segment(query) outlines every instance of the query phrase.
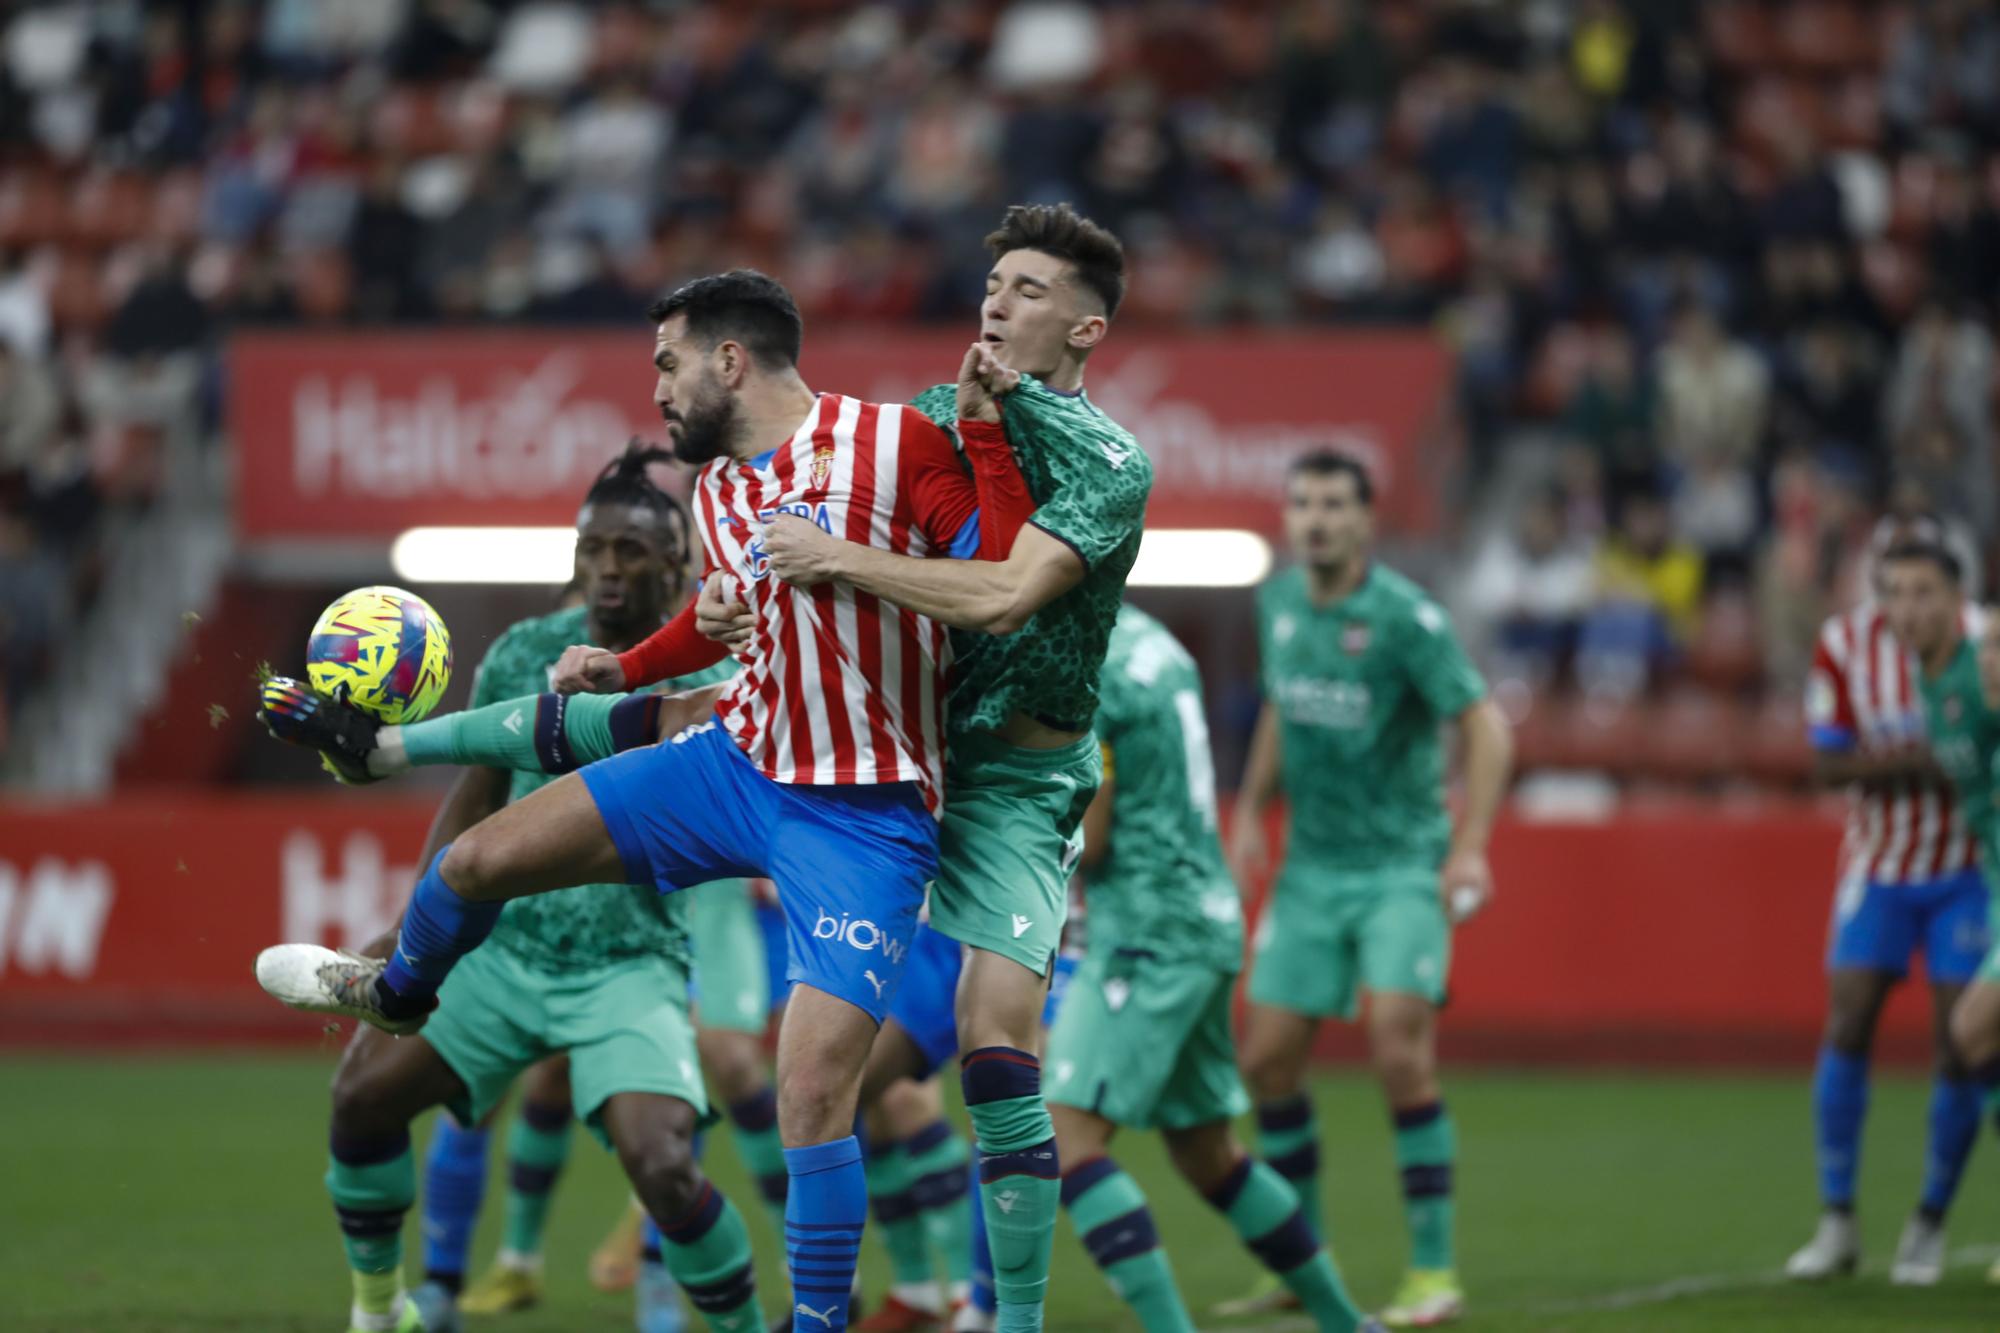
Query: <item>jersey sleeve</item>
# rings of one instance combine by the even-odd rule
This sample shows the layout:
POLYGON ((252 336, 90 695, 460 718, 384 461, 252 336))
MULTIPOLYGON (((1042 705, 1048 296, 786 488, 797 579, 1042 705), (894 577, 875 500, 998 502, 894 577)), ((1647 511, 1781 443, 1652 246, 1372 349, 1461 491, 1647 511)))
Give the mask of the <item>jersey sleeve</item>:
POLYGON ((938 550, 955 558, 1003 559, 1033 505, 1002 429, 977 422, 961 423, 961 437, 967 448, 964 462, 943 430, 910 408, 903 425, 898 458, 901 487, 908 498, 913 520, 938 550))
POLYGON ((1018 438, 1032 432, 1044 441, 1043 451, 1055 476, 1055 490, 1028 521, 1070 547, 1088 567, 1095 567, 1143 528, 1145 507, 1152 483, 1151 463, 1128 436, 1079 414, 1074 404, 1024 378, 1022 385, 1004 399, 1009 435, 1018 438))
POLYGON ((729 654, 726 646, 701 635, 695 624, 696 599, 691 599, 679 614, 642 642, 618 657, 629 690, 636 690, 668 678, 689 675, 721 662, 729 654))
POLYGON ((1827 635, 1823 633, 1816 645, 1805 687, 1803 701, 1806 727, 1810 744, 1817 751, 1839 753, 1854 749, 1859 733, 1849 694, 1844 667, 1831 650, 1827 635))
POLYGON ((1404 661, 1414 687, 1430 709, 1440 717, 1455 717, 1486 696, 1485 682, 1468 658, 1444 610, 1436 603, 1425 598, 1413 606, 1406 632, 1404 661))

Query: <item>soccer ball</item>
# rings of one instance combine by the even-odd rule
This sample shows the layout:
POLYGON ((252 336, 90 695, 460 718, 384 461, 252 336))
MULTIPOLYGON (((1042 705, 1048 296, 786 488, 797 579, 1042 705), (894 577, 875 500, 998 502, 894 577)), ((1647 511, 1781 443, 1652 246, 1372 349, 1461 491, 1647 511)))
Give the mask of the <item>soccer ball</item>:
POLYGON ((307 676, 314 689, 343 700, 386 724, 418 721, 436 707, 450 682, 452 659, 451 639, 443 622, 431 605, 409 591, 389 586, 370 586, 347 593, 328 606, 312 629, 307 651, 307 676))

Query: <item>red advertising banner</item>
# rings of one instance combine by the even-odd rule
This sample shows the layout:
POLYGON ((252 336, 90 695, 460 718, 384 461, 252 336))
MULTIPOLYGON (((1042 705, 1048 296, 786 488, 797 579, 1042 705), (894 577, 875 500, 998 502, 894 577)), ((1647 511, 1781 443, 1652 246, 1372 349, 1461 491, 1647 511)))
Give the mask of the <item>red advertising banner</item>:
MULTIPOLYGON (((1459 935, 1445 1038, 1448 1052, 1528 1059, 1608 1058, 1623 1061, 1807 1061, 1815 1048, 1825 996, 1821 964, 1840 829, 1832 818, 1804 811, 1750 819, 1718 815, 1625 818, 1597 824, 1504 823, 1493 850, 1501 896, 1459 935)), ((47 1042, 261 1036, 316 1040, 322 1025, 273 1005, 254 985, 251 961, 264 945, 286 939, 360 947, 390 922, 409 888, 430 812, 427 803, 331 794, 308 799, 195 797, 124 800, 106 806, 0 810, 0 1040, 47 1042)), ((1927 1044, 1927 1010, 1917 987, 1906 987, 1888 1012, 1881 1048, 1908 1059, 1927 1044)))
MULTIPOLYGON (((417 525, 559 525, 572 521, 577 499, 609 456, 631 435, 660 437, 645 328, 626 332, 540 330, 319 335, 245 334, 229 350, 227 416, 238 459, 238 530, 249 540, 384 539, 417 525)), ((1092 359, 1089 382, 1092 399, 1139 438, 1157 467, 1148 523, 1161 527, 1246 527, 1276 534, 1279 482, 1289 459, 1313 444, 1334 444, 1365 457, 1377 474, 1382 521, 1393 531, 1424 532, 1436 524, 1450 356, 1438 339, 1419 331, 1143 336, 1114 339, 1092 359)), ((811 385, 878 401, 895 401, 954 375, 962 346, 958 332, 844 329, 813 331, 803 369, 811 385)))

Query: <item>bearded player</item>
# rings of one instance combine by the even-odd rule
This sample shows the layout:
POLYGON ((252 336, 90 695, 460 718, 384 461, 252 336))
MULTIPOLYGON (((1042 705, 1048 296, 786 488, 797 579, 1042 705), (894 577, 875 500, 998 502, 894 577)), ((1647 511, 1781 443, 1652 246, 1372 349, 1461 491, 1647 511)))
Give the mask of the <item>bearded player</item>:
POLYGON ((1947 1029, 1952 1006, 1978 970, 1986 946, 1988 902, 1969 813, 1940 767, 1925 725, 1916 643, 1904 638, 1906 631, 1929 639, 1930 617, 1921 606, 1897 607, 1903 592, 1923 593, 1922 602, 1961 604, 1954 579, 1947 591, 1931 585, 1946 573, 1940 560, 1887 558, 1913 542, 1951 561, 1936 523, 1886 521, 1875 534, 1873 578, 1878 596, 1827 621, 1817 647, 1806 696, 1808 728, 1820 780, 1849 786, 1849 815, 1828 946, 1828 1020, 1812 1088, 1823 1215, 1812 1239, 1788 1259, 1787 1274, 1798 1280, 1821 1280, 1854 1272, 1860 1259, 1854 1187, 1867 1105, 1870 1049, 1883 1004, 1920 946, 1932 992, 1937 1048, 1925 1175, 1917 1207, 1903 1231, 1890 1273, 1893 1282, 1926 1286, 1941 1280, 1946 1256, 1943 1223, 1977 1134, 1981 1095, 1953 1052, 1947 1029))
MULTIPOLYGON (((779 1039, 779 1120, 788 1170, 787 1232, 795 1314, 829 1330, 842 1329, 866 1204, 862 1164, 852 1129, 861 1066, 894 990, 936 858, 943 775, 944 630, 930 619, 844 587, 807 592, 773 578, 762 530, 781 511, 898 554, 933 557, 979 551, 980 491, 943 434, 918 412, 811 392, 796 370, 803 325, 785 288, 762 274, 739 271, 694 281, 653 306, 655 397, 682 461, 701 464, 694 500, 710 578, 726 572, 747 594, 757 629, 740 673, 717 701, 714 715, 659 745, 630 750, 565 777, 475 825, 439 853, 414 893, 390 961, 353 960, 300 944, 267 950, 258 967, 265 989, 296 1007, 357 1017, 395 1033, 417 1030, 454 965, 486 938, 508 900, 605 878, 653 884, 666 891, 724 876, 763 875, 777 881, 787 913, 792 989, 779 1039), (842 923, 828 936, 814 930, 821 917, 842 923)), ((713 664, 724 652, 693 632, 691 608, 656 639, 694 665, 713 664)), ((966 445, 1018 482, 1002 433, 966 445)))
POLYGON ((982 1209, 994 1267, 997 1329, 1017 1333, 1040 1329, 1060 1190, 1058 1154, 1035 1053, 1044 1001, 1059 944, 1082 815, 1099 782, 1102 761, 1091 730, 1105 650, 1140 538, 1153 469, 1135 440, 1089 401, 1081 385, 1086 361, 1106 335, 1124 291, 1123 251, 1116 237, 1064 205, 1011 207, 987 243, 995 258, 981 310, 981 345, 1006 368, 977 395, 940 386, 918 396, 917 407, 968 437, 1001 422, 1036 508, 999 561, 925 562, 855 542, 785 516, 772 521, 764 542, 776 576, 819 597, 831 590, 879 598, 956 629, 939 873, 930 900, 930 926, 969 950, 955 1000, 962 1086, 980 1157, 982 1209))
POLYGON ((1435 1060, 1436 1013, 1446 994, 1453 918, 1469 915, 1492 890, 1486 845, 1506 789, 1511 762, 1511 733, 1438 606, 1418 586, 1376 562, 1371 556, 1373 488, 1365 468, 1331 450, 1298 458, 1287 483, 1285 526, 1298 563, 1260 588, 1258 610, 1266 700, 1252 742, 1232 832, 1232 861, 1245 879, 1265 868, 1262 810, 1282 790, 1290 809, 1286 854, 1257 932, 1242 1064, 1257 1105, 1261 1156, 1292 1180, 1319 1232, 1319 1142, 1304 1076, 1314 1034, 1325 1018, 1353 1021, 1366 994, 1365 1031, 1393 1124, 1411 1247, 1409 1272, 1382 1320, 1389 1325, 1434 1325, 1457 1317, 1464 1305, 1454 1259, 1453 1176, 1455 1130, 1442 1098, 1435 1060), (1465 805, 1455 825, 1445 803, 1442 730, 1454 733, 1461 750, 1465 805))

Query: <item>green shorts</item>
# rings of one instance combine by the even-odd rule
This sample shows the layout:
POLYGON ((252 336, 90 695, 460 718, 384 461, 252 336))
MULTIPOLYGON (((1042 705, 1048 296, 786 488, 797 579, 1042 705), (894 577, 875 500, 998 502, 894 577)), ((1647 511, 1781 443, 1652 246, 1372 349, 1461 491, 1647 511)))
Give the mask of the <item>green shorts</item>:
POLYGON ((1996 943, 1986 955, 1975 977, 1977 983, 1991 986, 2000 984, 2000 943, 1996 943))
POLYGON ((1251 1002, 1314 1016, 1355 1017, 1359 991, 1416 994, 1438 1005, 1446 995, 1451 951, 1451 934, 1435 870, 1424 866, 1365 872, 1347 872, 1305 862, 1288 862, 1278 877, 1256 935, 1248 995, 1251 1002))
POLYGON ((1070 982, 1049 1037, 1044 1065, 1049 1074, 1047 1101, 1096 1113, 1120 1126, 1141 1129, 1184 1129, 1233 1118, 1250 1108, 1239 1074, 1231 1021, 1235 974, 1209 966, 1115 953, 1109 957, 1087 956, 1070 982))
POLYGON ((1015 960, 1039 975, 1047 974, 1057 951, 1067 911, 1068 882, 1081 850, 1080 822, 1102 778, 1102 755, 1094 734, 1058 749, 1040 750, 1013 746, 985 732, 952 738, 948 752, 945 801, 940 828, 939 870, 930 895, 930 925, 953 940, 1015 960))
POLYGON ((701 885, 687 891, 690 898, 688 921, 693 953, 693 999, 697 1026, 742 1032, 762 1037, 768 1025, 771 995, 764 941, 747 881, 730 880, 701 885))
POLYGON ((447 1107, 462 1125, 476 1124, 503 1098, 514 1079, 529 1066, 554 1053, 568 1053, 574 1111, 603 1140, 600 1112, 610 1097, 621 1092, 657 1093, 686 1101, 701 1115, 708 1107, 685 998, 688 979, 682 966, 666 958, 638 958, 566 974, 549 974, 526 967, 502 948, 481 948, 463 957, 439 992, 439 1005, 420 1033, 466 1085, 468 1097, 447 1107))

